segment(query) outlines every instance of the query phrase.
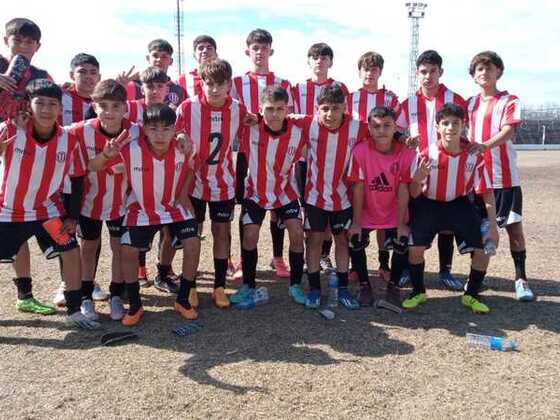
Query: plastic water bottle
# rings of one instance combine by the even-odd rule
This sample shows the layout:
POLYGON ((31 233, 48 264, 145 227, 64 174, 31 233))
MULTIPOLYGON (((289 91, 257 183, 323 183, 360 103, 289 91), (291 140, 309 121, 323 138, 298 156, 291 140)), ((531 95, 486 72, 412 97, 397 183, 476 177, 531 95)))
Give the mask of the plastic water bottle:
POLYGON ((508 339, 504 337, 481 335, 468 333, 466 334, 467 342, 468 346, 473 348, 476 347, 481 347, 493 350, 502 351, 513 351, 518 349, 518 345, 514 340, 508 339))
POLYGON ((337 273, 333 271, 328 274, 328 307, 338 307, 338 280, 337 273))
POLYGON ((480 227, 483 242, 484 246, 484 250, 485 254, 489 256, 493 256, 496 255, 496 245, 494 241, 490 240, 487 239, 489 230, 489 221, 487 218, 483 218, 481 224, 481 229, 480 227))

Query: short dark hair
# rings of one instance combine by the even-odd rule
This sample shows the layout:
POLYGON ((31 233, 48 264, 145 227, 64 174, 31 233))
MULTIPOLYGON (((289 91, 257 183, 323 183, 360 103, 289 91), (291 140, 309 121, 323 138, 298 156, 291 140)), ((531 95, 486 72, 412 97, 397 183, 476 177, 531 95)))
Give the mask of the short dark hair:
POLYGON ((156 39, 151 41, 148 45, 148 52, 157 51, 163 51, 168 53, 172 55, 174 51, 172 45, 167 41, 163 39, 156 39))
POLYGON ((47 97, 54 98, 61 102, 62 98, 62 89, 57 85, 53 82, 47 79, 34 79, 28 83, 25 90, 27 96, 30 100, 36 97, 41 96, 47 97))
POLYGON ((70 64, 71 68, 72 71, 76 69, 78 66, 86 64, 90 64, 94 66, 95 66, 98 70, 100 66, 98 60, 92 55, 84 53, 79 53, 73 57, 70 64))
POLYGON ((453 103, 445 103, 442 107, 436 114, 436 123, 439 123, 443 119, 451 116, 459 118, 462 122, 465 117, 464 109, 460 106, 453 103))
POLYGON ((216 59, 209 62, 203 64, 200 68, 200 78, 206 82, 210 80, 220 84, 227 81, 230 81, 232 77, 232 70, 231 66, 227 61, 220 59, 216 59))
POLYGON ((372 109, 369 113, 367 118, 368 122, 370 122, 372 118, 380 118, 391 117, 395 122, 396 120, 396 114, 394 110, 392 108, 384 106, 377 106, 372 109))
POLYGON ((339 83, 332 83, 331 85, 327 86, 321 90, 317 98, 317 104, 321 105, 325 103, 329 103, 338 104, 346 102, 346 96, 344 91, 339 83))
POLYGON ((488 65, 489 64, 493 64, 503 73, 505 67, 502 59, 496 52, 492 51, 484 51, 479 53, 472 58, 469 68, 469 75, 474 76, 476 66, 480 64, 488 65))
POLYGON ((28 37, 38 42, 40 41, 41 37, 41 31, 38 25, 29 19, 25 18, 14 18, 7 22, 5 26, 5 30, 6 36, 17 35, 28 37))
POLYGON ((362 68, 369 69, 373 67, 377 67, 382 71, 384 64, 384 60, 381 54, 379 54, 373 51, 368 51, 361 56, 358 61, 358 69, 361 70, 362 68))
POLYGON ((416 66, 417 70, 422 64, 429 64, 436 65, 441 68, 442 66, 443 61, 441 56, 434 50, 427 50, 425 51, 419 55, 416 61, 416 66))
POLYGON ((193 41, 193 50, 196 50, 197 46, 202 43, 207 43, 211 44, 214 48, 215 49, 217 49, 217 45, 215 40, 211 36, 203 34, 196 37, 193 41))
POLYGON ((150 105, 144 110, 143 121, 144 126, 148 124, 158 123, 162 123, 166 125, 175 125, 176 119, 176 113, 166 104, 153 104, 155 105, 150 105))
POLYGON ((260 99, 260 103, 269 102, 274 102, 281 101, 287 104, 289 103, 289 95, 286 89, 279 86, 268 86, 262 93, 260 99))
POLYGON ((127 99, 127 92, 124 86, 119 83, 113 79, 105 79, 98 83, 95 87, 93 92, 91 96, 94 102, 97 102, 103 100, 111 100, 126 103, 127 99))
POLYGON ((149 83, 156 82, 167 83, 170 79, 166 72, 156 67, 152 66, 145 69, 145 70, 140 73, 140 79, 141 83, 149 83))
POLYGON ((307 57, 311 57, 316 58, 320 56, 328 56, 332 61, 334 57, 334 53, 331 47, 325 43, 314 43, 309 49, 307 55, 307 57))
POLYGON ((247 47, 255 43, 267 44, 271 45, 273 40, 271 34, 267 30, 258 28, 250 32, 246 40, 247 47))

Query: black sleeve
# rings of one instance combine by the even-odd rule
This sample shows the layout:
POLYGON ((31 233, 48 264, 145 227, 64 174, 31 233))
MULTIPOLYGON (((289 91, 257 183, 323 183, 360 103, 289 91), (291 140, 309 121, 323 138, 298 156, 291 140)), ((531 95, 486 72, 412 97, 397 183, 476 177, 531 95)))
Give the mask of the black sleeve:
POLYGON ((244 193, 245 179, 247 175, 248 169, 248 164, 247 159, 244 153, 239 152, 237 156, 236 169, 236 199, 238 203, 242 203, 244 197, 244 193))
POLYGON ((77 220, 79 216, 81 208, 82 196, 83 190, 84 176, 80 177, 74 177, 70 178, 71 182, 71 192, 67 210, 67 217, 77 220))

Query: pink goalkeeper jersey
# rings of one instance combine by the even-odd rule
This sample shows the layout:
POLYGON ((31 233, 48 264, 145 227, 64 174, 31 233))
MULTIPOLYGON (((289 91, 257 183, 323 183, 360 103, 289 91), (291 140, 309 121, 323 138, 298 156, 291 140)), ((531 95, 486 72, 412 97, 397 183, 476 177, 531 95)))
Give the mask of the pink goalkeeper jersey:
POLYGON ((365 192, 361 226, 367 229, 384 229, 398 227, 398 209, 397 192, 402 176, 410 172, 411 165, 416 156, 416 152, 396 142, 394 152, 390 154, 381 153, 377 150, 373 138, 369 138, 357 144, 353 150, 353 156, 348 177, 351 183, 365 183, 365 192))

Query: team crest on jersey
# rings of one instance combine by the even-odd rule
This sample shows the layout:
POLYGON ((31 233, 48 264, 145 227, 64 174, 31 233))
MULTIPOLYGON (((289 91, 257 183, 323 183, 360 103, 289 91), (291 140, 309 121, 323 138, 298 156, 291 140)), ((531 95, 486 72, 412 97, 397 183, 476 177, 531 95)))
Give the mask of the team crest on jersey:
POLYGON ((168 101, 172 103, 173 104, 177 105, 179 103, 179 99, 180 99, 177 93, 173 92, 169 92, 168 97, 168 101))
POLYGON ((176 172, 180 172, 182 168, 183 162, 177 162, 175 166, 175 170, 176 172))
POLYGON ((289 146, 287 150, 287 154, 290 156, 291 156, 295 155, 296 151, 296 147, 294 146, 289 146))
POLYGON ((468 172, 470 172, 474 171, 475 167, 476 166, 474 162, 467 162, 466 164, 466 168, 468 172))
POLYGON ((67 155, 66 152, 62 151, 56 154, 56 161, 60 163, 65 162, 66 160, 67 155))
POLYGON ((390 172, 393 176, 394 175, 398 174, 399 170, 399 162, 395 162, 391 164, 390 168, 390 172))

